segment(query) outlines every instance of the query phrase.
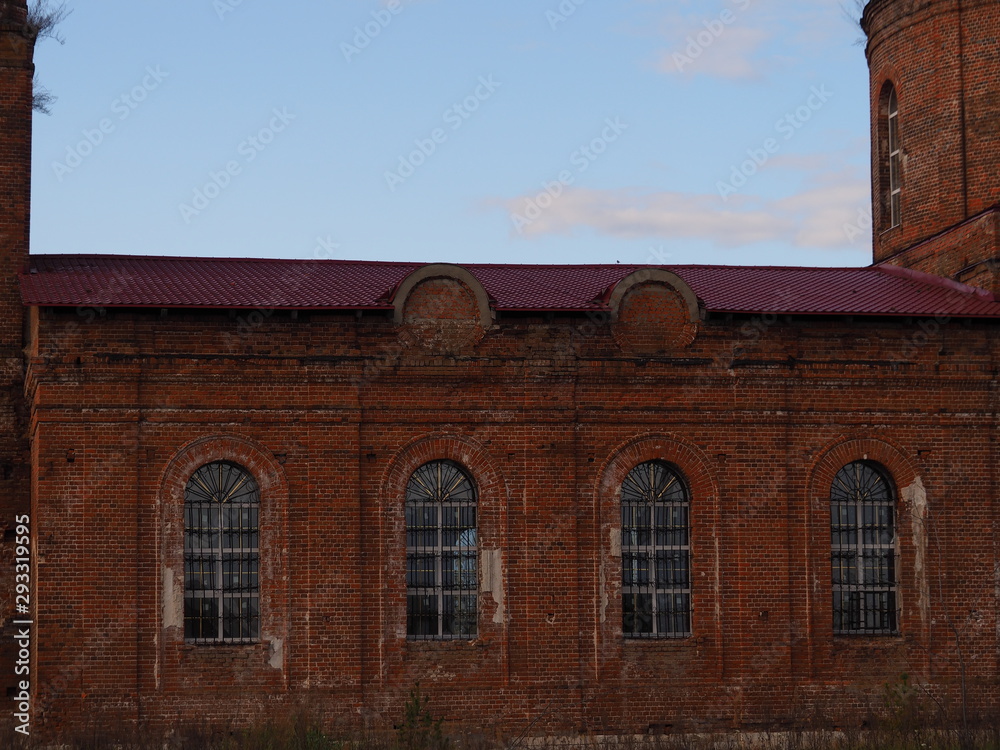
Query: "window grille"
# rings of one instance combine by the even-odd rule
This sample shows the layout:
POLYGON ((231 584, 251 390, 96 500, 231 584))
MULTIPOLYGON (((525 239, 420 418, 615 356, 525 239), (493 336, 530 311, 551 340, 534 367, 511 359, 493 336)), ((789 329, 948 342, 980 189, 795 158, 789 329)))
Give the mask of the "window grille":
POLYGON ((411 476, 406 492, 407 572, 407 636, 416 640, 445 639, 471 639, 476 637, 478 618, 477 494, 471 479, 460 465, 452 461, 442 460, 425 464, 411 476))
POLYGON ((834 632, 838 634, 889 635, 898 633, 896 508, 893 486, 889 477, 881 468, 867 461, 856 461, 842 468, 835 478, 831 492, 832 571, 834 632))
POLYGON ((898 102, 895 90, 893 89, 889 92, 887 117, 888 121, 889 183, 888 197, 890 220, 890 227, 895 227, 901 225, 901 175, 902 153, 899 134, 899 119, 898 102))
POLYGON ((250 474, 234 463, 215 462, 203 466, 194 473, 185 488, 185 592, 184 617, 185 639, 192 642, 253 642, 259 638, 260 624, 259 599, 259 487, 250 474))
POLYGON ((665 638, 690 636, 691 632, 691 608, 689 514, 690 505, 688 489, 679 473, 666 462, 657 460, 644 463, 633 469, 623 481, 621 496, 622 528, 622 596, 623 634, 629 638, 665 638))

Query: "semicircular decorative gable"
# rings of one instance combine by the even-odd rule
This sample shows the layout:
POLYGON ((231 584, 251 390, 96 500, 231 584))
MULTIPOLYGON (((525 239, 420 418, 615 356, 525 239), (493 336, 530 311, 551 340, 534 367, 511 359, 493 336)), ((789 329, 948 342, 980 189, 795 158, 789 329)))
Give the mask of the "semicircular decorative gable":
POLYGON ((612 313, 613 335, 620 348, 627 353, 642 355, 655 355, 686 347, 692 342, 697 334, 700 311, 698 300, 689 286, 675 274, 661 269, 648 268, 633 272, 616 285, 609 300, 612 313))
POLYGON ((478 280, 463 267, 447 264, 434 264, 419 269, 408 276, 401 284, 394 297, 394 319, 406 339, 429 351, 444 353, 456 352, 479 342, 493 322, 493 314, 486 291, 478 280))

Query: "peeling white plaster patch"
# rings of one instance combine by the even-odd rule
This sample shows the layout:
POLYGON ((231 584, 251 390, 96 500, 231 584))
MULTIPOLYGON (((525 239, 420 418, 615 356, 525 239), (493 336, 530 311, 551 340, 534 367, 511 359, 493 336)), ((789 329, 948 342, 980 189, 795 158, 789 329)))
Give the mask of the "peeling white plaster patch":
POLYGON ((440 665, 424 675, 423 679, 433 682, 440 681, 450 681, 456 679, 456 673, 445 671, 440 665))
POLYGON ((275 638, 270 638, 270 654, 269 665, 276 670, 281 670, 283 667, 283 639, 275 638))
POLYGON ((914 482, 903 490, 903 500, 910 508, 913 542, 915 554, 914 569, 918 593, 918 607, 925 629, 927 628, 930 603, 930 595, 926 572, 927 550, 927 531, 926 527, 927 507, 926 491, 921 479, 917 477, 914 482))
POLYGON ((502 551, 498 549, 483 549, 482 556, 481 588, 484 592, 492 594, 493 600, 497 606, 493 619, 493 624, 503 624, 506 616, 505 605, 505 594, 503 582, 504 578, 502 551))
MULTIPOLYGON (((607 576, 604 559, 602 559, 600 567, 599 585, 600 591, 600 620, 603 625, 607 620, 607 611, 609 604, 609 594, 607 588, 607 576)), ((614 527, 609 527, 608 531, 609 535, 609 545, 611 558, 621 558, 621 534, 619 530, 614 527)))
POLYGON ((716 594, 714 597, 715 603, 715 614, 718 623, 722 621, 722 606, 721 597, 718 592, 722 591, 721 578, 721 565, 720 544, 719 531, 716 524, 713 530, 713 541, 715 556, 715 567, 714 572, 715 578, 714 583, 716 594))
POLYGON ((183 589, 180 587, 174 588, 174 573, 171 568, 163 566, 163 587, 162 620, 164 628, 183 627, 183 589))
POLYGON ((603 565, 600 586, 600 620, 602 624, 606 622, 607 618, 608 599, 608 595, 604 579, 603 565))

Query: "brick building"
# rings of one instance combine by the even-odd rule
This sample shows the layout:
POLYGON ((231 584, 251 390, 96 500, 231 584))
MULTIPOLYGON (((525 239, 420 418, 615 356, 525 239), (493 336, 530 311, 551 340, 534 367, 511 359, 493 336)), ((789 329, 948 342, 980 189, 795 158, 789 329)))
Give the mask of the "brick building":
POLYGON ((155 726, 197 721, 244 724, 298 706, 332 722, 391 726, 416 681, 447 720, 509 730, 636 732, 858 723, 885 708, 885 689, 906 675, 957 717, 964 699, 973 718, 994 717, 998 698, 998 431, 1000 155, 1000 5, 994 0, 873 0, 863 14, 871 72, 875 265, 858 269, 809 268, 441 265, 28 255, 32 49, 23 0, 0 1, 0 319, 0 483, 4 536, 0 596, 7 621, 2 678, 17 697, 18 620, 30 619, 30 698, 33 726, 50 736, 98 721, 155 726), (30 612, 16 613, 16 557, 30 556, 30 612))

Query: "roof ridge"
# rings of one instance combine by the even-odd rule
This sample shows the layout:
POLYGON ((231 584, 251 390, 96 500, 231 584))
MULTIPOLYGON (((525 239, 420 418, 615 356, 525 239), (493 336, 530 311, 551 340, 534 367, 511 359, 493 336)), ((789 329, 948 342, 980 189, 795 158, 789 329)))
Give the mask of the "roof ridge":
POLYGON ((90 260, 129 260, 158 262, 162 261, 252 263, 313 263, 317 262, 359 265, 407 266, 421 266, 420 262, 404 261, 379 261, 330 258, 326 259, 310 258, 258 258, 236 257, 178 256, 123 254, 108 253, 90 254, 53 253, 51 254, 30 254, 29 261, 54 259, 83 261, 90 260))
MULTIPOLYGON (((385 261, 247 259, 217 258, 111 255, 36 256, 29 272, 19 276, 23 301, 29 305, 56 306, 236 308, 341 309, 387 309, 383 300, 385 292, 422 265, 385 261)), ((1000 319, 1000 302, 987 292, 941 278, 893 267, 879 266, 852 268, 687 265, 659 266, 676 274, 693 289, 708 311, 758 314, 764 312, 815 315, 963 316, 1000 319)), ((638 269, 657 267, 619 264, 564 266, 473 264, 466 268, 481 281, 500 311, 594 310, 594 299, 610 285, 638 269)))
MULTIPOLYGON (((71 253, 31 254, 28 261, 65 260, 73 261, 102 260, 170 262, 275 263, 279 264, 308 263, 323 263, 380 266, 421 266, 434 264, 417 261, 398 261, 331 258, 327 259, 309 258, 267 258, 145 255, 138 254, 92 253, 77 254, 71 253)), ((806 266, 772 265, 710 264, 689 263, 685 264, 600 263, 569 264, 548 263, 449 263, 468 268, 555 269, 620 269, 651 268, 700 270, 792 271, 820 272, 841 271, 869 271, 873 266, 806 266)))

